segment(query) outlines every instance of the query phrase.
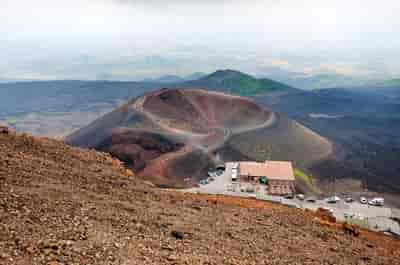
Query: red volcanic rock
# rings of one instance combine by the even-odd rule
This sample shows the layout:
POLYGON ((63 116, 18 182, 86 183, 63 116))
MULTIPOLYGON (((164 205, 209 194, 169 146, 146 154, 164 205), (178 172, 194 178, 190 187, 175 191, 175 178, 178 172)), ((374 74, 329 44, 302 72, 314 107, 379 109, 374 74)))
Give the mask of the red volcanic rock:
POLYGON ((179 144, 175 144, 162 139, 161 137, 157 137, 153 134, 145 132, 140 132, 129 130, 122 130, 120 131, 114 131, 112 135, 112 146, 117 145, 121 146, 129 144, 133 144, 139 146, 145 150, 157 150, 161 153, 165 153, 170 152, 174 150, 179 147, 179 144))
POLYGON ((199 133, 207 133, 208 122, 206 118, 202 116, 196 106, 192 103, 184 92, 180 90, 166 90, 161 93, 149 95, 143 105, 143 108, 166 122, 168 126, 171 126, 199 133))
POLYGON ((173 89, 169 90, 163 90, 157 93, 147 95, 142 107, 145 111, 156 117, 162 123, 166 126, 185 131, 197 133, 208 133, 215 128, 230 128, 260 125, 270 117, 271 112, 266 109, 261 107, 254 102, 246 98, 203 90, 189 89, 173 89))
POLYGON ((146 167, 148 162, 168 153, 176 151, 183 145, 167 141, 167 140, 145 132, 138 132, 130 130, 114 130, 111 143, 109 147, 106 151, 108 151, 114 156, 125 162, 129 165, 136 171, 141 171, 146 167))
POLYGON ((4 126, 0 126, 0 133, 5 134, 9 134, 10 133, 10 129, 8 127, 4 126))
POLYGON ((134 175, 133 171, 129 169, 126 169, 125 175, 129 177, 133 177, 134 175))
POLYGON ((197 180, 206 175, 209 168, 213 166, 216 160, 249 159, 261 160, 268 159, 290 160, 303 165, 321 158, 330 152, 330 143, 318 135, 288 119, 247 98, 199 89, 164 89, 159 91, 151 92, 132 100, 123 106, 97 120, 88 126, 67 137, 66 142, 73 145, 92 148, 110 153, 126 163, 138 176, 156 183, 166 185, 186 185, 185 179, 197 180))

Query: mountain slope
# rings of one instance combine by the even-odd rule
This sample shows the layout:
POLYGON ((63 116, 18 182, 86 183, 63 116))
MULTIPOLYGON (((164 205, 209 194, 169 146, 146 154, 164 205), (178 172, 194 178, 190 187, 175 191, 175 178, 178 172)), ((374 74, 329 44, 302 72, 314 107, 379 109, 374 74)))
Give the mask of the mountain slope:
POLYGON ((400 181, 400 169, 396 160, 400 155, 400 93, 400 87, 366 86, 362 87, 342 88, 334 88, 306 91, 279 96, 267 94, 256 98, 258 103, 269 105, 274 109, 287 115, 335 143, 336 150, 338 154, 335 167, 339 169, 334 171, 330 165, 321 166, 321 170, 313 171, 322 178, 330 179, 334 177, 338 179, 357 180, 359 184, 349 189, 345 186, 340 186, 336 189, 356 196, 366 190, 383 193, 379 196, 396 196, 395 205, 399 205, 400 181))
POLYGON ((58 81, 45 81, 25 82, 0 84, 0 118, 4 115, 17 115, 21 113, 25 113, 45 111, 57 112, 80 111, 85 111, 97 104, 113 103, 130 98, 155 89, 160 89, 163 85, 157 84, 134 82, 100 81, 66 81, 60 80, 58 81))
POLYGON ((39 139, 28 136, 1 133, 0 141, 0 263, 5 265, 42 264, 153 264, 259 264, 264 261, 282 264, 398 264, 400 242, 388 237, 363 230, 358 238, 346 235, 337 224, 326 225, 312 213, 255 200, 216 196, 194 195, 156 189, 133 177, 126 176, 123 169, 106 154, 69 147, 60 142, 48 139, 39 139))
POLYGON ((164 84, 173 83, 177 83, 185 81, 185 79, 179 76, 175 75, 164 75, 166 76, 157 77, 159 78, 154 78, 144 79, 143 82, 158 83, 166 83, 164 84))
POLYGON ((228 71, 218 71, 214 74, 208 76, 227 76, 226 79, 215 80, 202 73, 196 73, 183 78, 176 76, 167 76, 160 80, 152 79, 145 82, 92 81, 76 81, 70 80, 21 82, 0 84, 0 120, 6 121, 9 125, 21 131, 27 131, 36 135, 59 136, 64 135, 74 129, 87 125, 90 117, 96 117, 118 106, 127 99, 138 96, 144 93, 154 91, 165 87, 176 88, 196 88, 200 87, 243 95, 261 95, 269 91, 280 91, 285 94, 292 90, 283 84, 268 80, 259 80, 240 72, 228 71), (235 73, 233 78, 229 72, 235 73))
POLYGON ((177 187, 186 186, 197 183, 198 180, 207 176, 207 170, 214 165, 223 161, 229 161, 234 158, 241 160, 251 158, 258 160, 275 159, 291 160, 300 166, 307 168, 317 161, 327 158, 332 152, 332 146, 330 142, 293 121, 262 106, 247 98, 199 89, 186 89, 165 89, 144 95, 134 99, 123 106, 97 120, 67 137, 66 142, 75 146, 94 148, 102 151, 109 152, 124 161, 142 177, 159 185, 167 185, 177 187), (255 156, 254 148, 260 148, 264 151, 255 156), (303 156, 304 152, 308 152, 309 156, 303 156), (196 164, 188 161, 192 161, 196 159, 196 164))

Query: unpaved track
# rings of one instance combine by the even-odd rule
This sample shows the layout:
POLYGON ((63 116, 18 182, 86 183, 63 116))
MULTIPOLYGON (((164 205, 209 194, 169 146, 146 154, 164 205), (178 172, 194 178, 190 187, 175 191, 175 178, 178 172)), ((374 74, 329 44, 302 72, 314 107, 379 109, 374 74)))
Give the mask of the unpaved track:
POLYGON ((132 108, 136 111, 147 117, 149 120, 156 124, 161 128, 169 132, 177 134, 195 138, 198 137, 204 137, 208 135, 209 134, 204 134, 196 133, 176 128, 171 127, 165 124, 161 118, 145 110, 144 111, 144 106, 143 106, 147 98, 146 94, 136 100, 132 105, 132 108))
POLYGON ((211 152, 216 150, 223 146, 232 136, 239 134, 245 133, 251 131, 269 127, 273 125, 277 120, 276 114, 272 111, 271 114, 269 118, 263 123, 258 125, 252 126, 250 126, 232 129, 226 128, 221 128, 222 131, 223 129, 224 134, 223 138, 207 148, 208 151, 211 152))
MULTIPOLYGON (((271 112, 267 120, 262 123, 258 125, 250 126, 245 126, 233 129, 221 127, 210 128, 210 132, 203 134, 199 133, 195 133, 191 131, 175 128, 165 124, 162 118, 149 112, 145 110, 143 105, 146 102, 147 96, 145 95, 136 100, 132 106, 133 109, 145 116, 150 120, 161 128, 172 134, 176 134, 184 138, 188 139, 188 143, 206 152, 210 152, 214 151, 222 146, 234 135, 245 133, 251 131, 269 127, 273 125, 277 120, 277 116, 275 112, 271 112), (223 136, 217 138, 215 142, 211 144, 204 144, 203 141, 205 138, 213 136, 214 134, 218 134, 221 130, 223 135, 223 136)), ((196 104, 195 104, 190 100, 195 107, 201 116, 201 111, 196 104)), ((226 94, 217 93, 218 96, 226 94)), ((238 97, 232 96, 234 98, 238 97)))

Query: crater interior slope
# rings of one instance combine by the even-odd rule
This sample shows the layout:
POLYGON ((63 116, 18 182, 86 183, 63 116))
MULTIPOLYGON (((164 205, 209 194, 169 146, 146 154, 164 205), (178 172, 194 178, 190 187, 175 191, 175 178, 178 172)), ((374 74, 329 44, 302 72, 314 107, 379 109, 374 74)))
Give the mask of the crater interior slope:
POLYGON ((203 89, 163 89, 158 91, 145 94, 130 101, 126 104, 67 137, 66 142, 72 145, 96 149, 109 152, 125 162, 140 176, 157 184, 178 187, 190 185, 206 175, 207 170, 213 165, 233 158, 242 159, 251 158, 257 160, 275 159, 290 160, 300 165, 310 165, 319 160, 326 158, 332 151, 332 144, 322 137, 301 125, 247 98, 203 89))

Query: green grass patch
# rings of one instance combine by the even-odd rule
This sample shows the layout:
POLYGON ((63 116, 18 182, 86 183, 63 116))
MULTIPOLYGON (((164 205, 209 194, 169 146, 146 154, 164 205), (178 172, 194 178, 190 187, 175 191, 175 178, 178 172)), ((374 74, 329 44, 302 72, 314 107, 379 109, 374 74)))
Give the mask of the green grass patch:
POLYGON ((359 219, 351 218, 347 218, 346 221, 347 223, 358 226, 359 227, 367 229, 370 229, 370 227, 369 223, 367 219, 359 219))
POLYGON ((19 121, 18 117, 14 116, 9 116, 11 117, 7 117, 5 121, 7 121, 5 122, 11 126, 15 126, 17 125, 19 121))
POLYGON ((319 193, 320 191, 316 184, 315 180, 313 176, 307 174, 301 170, 297 168, 294 169, 294 174, 296 179, 301 181, 306 184, 309 189, 313 192, 315 193, 319 193))
POLYGON ((125 122, 124 126, 131 128, 139 128, 145 126, 144 124, 145 124, 143 120, 138 116, 135 115, 131 117, 130 116, 129 120, 125 121, 125 122))
POLYGON ((239 78, 223 80, 223 86, 231 88, 231 92, 243 96, 251 96, 258 95, 263 93, 281 90, 285 90, 289 88, 289 87, 281 83, 266 79, 256 79, 249 76, 242 76, 239 78))
POLYGON ((259 79, 247 74, 242 73, 238 71, 230 70, 219 70, 214 73, 203 78, 201 80, 206 83, 210 83, 214 87, 222 87, 230 90, 231 93, 236 94, 242 96, 254 96, 274 91, 278 91, 291 89, 293 88, 287 85, 267 78, 259 79))
POLYGON ((388 82, 389 85, 393 85, 400 86, 400 79, 393 79, 388 82))

